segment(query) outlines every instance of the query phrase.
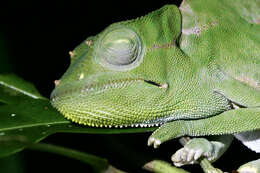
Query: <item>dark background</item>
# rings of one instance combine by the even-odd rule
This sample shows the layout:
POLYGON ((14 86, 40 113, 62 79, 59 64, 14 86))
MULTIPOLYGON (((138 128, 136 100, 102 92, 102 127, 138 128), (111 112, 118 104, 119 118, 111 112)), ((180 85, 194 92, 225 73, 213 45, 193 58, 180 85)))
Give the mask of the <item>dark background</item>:
MULTIPOLYGON (((22 1, 18 3, 13 1, 5 5, 1 5, 0 17, 2 21, 0 25, 0 46, 4 48, 4 52, 0 53, 0 63, 7 62, 6 66, 0 70, 0 72, 13 72, 26 80, 31 81, 44 96, 49 97, 50 93, 54 87, 53 81, 60 78, 69 66, 70 60, 68 52, 72 50, 85 39, 89 36, 97 34, 110 24, 116 22, 142 16, 161 7, 166 4, 174 4, 179 5, 181 1, 174 1, 170 0, 148 1, 142 4, 142 1, 87 1, 70 1, 69 2, 57 1, 51 3, 31 2, 22 1)), ((43 141, 77 149, 109 159, 111 164, 123 170, 131 172, 142 172, 141 167, 144 163, 155 158, 162 159, 169 161, 171 156, 177 149, 181 147, 177 140, 168 142, 156 150, 146 145, 147 140, 150 134, 111 135, 66 134, 60 134, 52 135, 43 141)), ((91 172, 91 169, 86 165, 80 162, 52 154, 26 150, 18 154, 5 159, 0 160, 2 163, 1 167, 6 167, 7 172, 25 172, 29 173, 36 172, 67 172, 78 171, 91 172), (17 168, 12 166, 15 161, 17 168)), ((257 158, 255 153, 251 152, 247 148, 237 141, 235 141, 232 146, 224 156, 214 165, 226 171, 230 171, 236 168, 243 163, 257 158)), ((188 166, 184 168, 194 172, 202 172, 199 166, 188 166)))

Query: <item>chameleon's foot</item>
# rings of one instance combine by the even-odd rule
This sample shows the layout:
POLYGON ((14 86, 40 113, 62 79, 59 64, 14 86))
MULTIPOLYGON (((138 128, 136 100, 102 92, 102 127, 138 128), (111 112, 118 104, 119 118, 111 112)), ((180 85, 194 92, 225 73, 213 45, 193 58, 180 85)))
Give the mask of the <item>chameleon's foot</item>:
POLYGON ((206 139, 204 138, 195 138, 191 140, 185 145, 185 146, 177 151, 171 158, 175 166, 179 167, 185 165, 189 164, 193 164, 197 163, 197 160, 202 157, 205 157, 210 161, 214 160, 216 157, 214 153, 214 144, 213 144, 206 139))
POLYGON ((155 137, 150 136, 148 140, 148 146, 152 146, 152 144, 154 148, 158 148, 162 142, 158 139, 154 138, 155 137))
POLYGON ((158 148, 160 145, 161 144, 165 142, 175 138, 178 137, 179 131, 182 130, 183 130, 182 124, 178 121, 174 121, 172 122, 166 123, 162 125, 162 126, 152 133, 148 140, 148 146, 153 146, 154 148, 158 148), (178 129, 180 130, 177 130, 178 129))
POLYGON ((239 173, 260 173, 260 159, 257 160, 253 161, 252 161, 241 166, 238 170, 239 173))

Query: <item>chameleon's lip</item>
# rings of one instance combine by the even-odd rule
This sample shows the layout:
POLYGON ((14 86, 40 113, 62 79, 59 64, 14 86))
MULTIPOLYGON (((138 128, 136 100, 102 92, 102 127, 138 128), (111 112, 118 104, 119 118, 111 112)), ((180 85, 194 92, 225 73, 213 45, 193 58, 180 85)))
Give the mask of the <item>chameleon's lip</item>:
POLYGON ((155 86, 159 88, 168 88, 168 84, 167 83, 161 84, 158 82, 153 81, 140 78, 128 78, 124 79, 108 80, 107 82, 103 83, 97 83, 87 84, 82 87, 76 87, 72 84, 69 84, 59 87, 59 89, 55 88, 51 94, 50 99, 52 100, 50 101, 55 101, 56 98, 61 97, 66 95, 71 94, 75 92, 85 93, 98 92, 103 91, 114 88, 123 88, 130 85, 138 82, 147 83, 147 84, 155 86))
MULTIPOLYGON (((65 114, 64 113, 65 118, 66 118, 71 121, 75 123, 81 124, 82 125, 86 125, 90 127, 103 128, 121 128, 138 127, 142 128, 151 127, 157 127, 163 124, 165 122, 158 122, 160 121, 153 122, 149 122, 126 124, 121 125, 115 124, 109 122, 103 121, 98 120, 100 119, 95 119, 87 117, 82 117, 65 114), (83 120, 84 118, 84 122, 83 120), (100 122, 97 122, 98 121, 100 122)), ((103 120, 105 120, 104 118, 103 120)))

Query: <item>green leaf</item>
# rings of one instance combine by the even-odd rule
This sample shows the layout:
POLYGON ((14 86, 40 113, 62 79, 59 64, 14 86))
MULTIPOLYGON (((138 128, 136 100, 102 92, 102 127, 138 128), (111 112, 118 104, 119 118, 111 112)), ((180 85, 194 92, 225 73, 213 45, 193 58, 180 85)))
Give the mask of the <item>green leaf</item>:
POLYGON ((59 132, 85 133, 100 134, 134 133, 141 132, 146 132, 154 130, 156 128, 126 128, 122 129, 106 128, 93 128, 72 123, 64 118, 63 116, 52 107, 48 99, 41 96, 31 83, 29 83, 14 75, 0 75, 0 102, 4 103, 0 106, 0 157, 7 156, 22 150, 26 146, 24 142, 18 142, 21 141, 28 141, 28 143, 33 143, 38 142, 43 139, 52 134, 59 132))
POLYGON ((12 74, 3 74, 1 75, 0 76, 0 102, 8 103, 12 103, 19 102, 23 99, 25 98, 36 99, 47 99, 43 97, 42 97, 35 87, 30 83, 25 81, 22 79, 12 74))

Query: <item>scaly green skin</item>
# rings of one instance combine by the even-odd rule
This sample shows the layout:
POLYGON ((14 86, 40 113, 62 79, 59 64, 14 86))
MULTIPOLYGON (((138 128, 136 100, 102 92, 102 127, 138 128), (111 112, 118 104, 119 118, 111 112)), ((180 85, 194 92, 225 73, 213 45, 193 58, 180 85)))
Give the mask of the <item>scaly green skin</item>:
MULTIPOLYGON (((202 135, 214 135, 231 134, 260 129, 260 22, 260 0, 249 1, 237 0, 185 0, 178 9, 175 5, 167 5, 145 16, 132 20, 112 24, 99 34, 86 40, 70 53, 72 58, 70 67, 60 80, 56 82, 56 87, 51 96, 52 105, 58 109, 65 117, 77 123, 95 127, 116 127, 139 126, 144 127, 165 124, 149 138, 148 144, 157 146, 165 141, 185 135, 195 136, 202 135)), ((211 143, 205 142, 203 146, 213 145, 216 149, 213 160, 223 153, 229 142, 216 141, 211 143)), ((195 163, 188 158, 181 161, 176 165, 195 163)), ((192 141, 186 148, 195 147, 192 141)), ((174 157, 174 163, 178 162, 178 157, 174 157)))

